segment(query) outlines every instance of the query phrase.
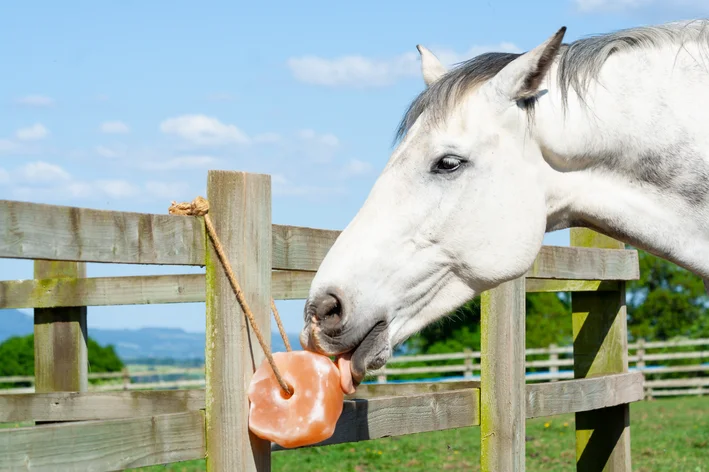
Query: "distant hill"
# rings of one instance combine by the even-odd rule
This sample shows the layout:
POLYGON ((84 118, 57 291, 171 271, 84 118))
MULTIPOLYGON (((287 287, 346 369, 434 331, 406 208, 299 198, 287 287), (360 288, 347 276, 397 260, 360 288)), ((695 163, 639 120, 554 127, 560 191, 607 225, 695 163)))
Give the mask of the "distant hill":
MULTIPOLYGON (((135 330, 129 329, 118 330, 98 329, 89 329, 89 335, 101 345, 113 344, 118 354, 124 361, 140 358, 204 359, 205 333, 194 333, 175 328, 144 328, 135 330)), ((12 336, 23 336, 33 333, 33 322, 32 318, 17 310, 0 310, 0 342, 12 336)), ((271 340, 273 352, 281 352, 286 350, 279 333, 272 333, 271 340)), ((293 349, 301 349, 297 334, 289 334, 289 339, 293 349)))

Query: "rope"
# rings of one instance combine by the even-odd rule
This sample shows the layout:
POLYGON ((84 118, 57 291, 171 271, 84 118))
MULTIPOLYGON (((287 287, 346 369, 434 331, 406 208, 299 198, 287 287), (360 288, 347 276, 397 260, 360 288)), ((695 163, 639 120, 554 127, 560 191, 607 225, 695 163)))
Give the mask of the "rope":
MULTIPOLYGON (((256 323, 254 316, 248 305, 214 228, 212 221, 208 213, 209 209, 209 202, 199 195, 194 201, 190 202, 177 203, 173 201, 168 211, 174 215, 204 217, 205 224, 218 256, 225 270, 228 279, 244 312, 251 324, 253 330, 272 368, 279 385, 289 395, 293 393, 281 375, 276 365, 269 347, 266 343, 260 330, 256 323)), ((287 351, 291 351, 291 347, 275 305, 275 301, 271 297, 271 308, 287 351)))

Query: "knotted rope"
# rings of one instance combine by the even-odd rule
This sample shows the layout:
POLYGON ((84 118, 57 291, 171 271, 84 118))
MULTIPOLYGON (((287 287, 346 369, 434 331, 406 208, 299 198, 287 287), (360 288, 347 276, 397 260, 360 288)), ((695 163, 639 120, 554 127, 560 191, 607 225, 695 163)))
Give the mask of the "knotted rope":
MULTIPOLYGON (((272 368, 276 378, 282 389, 289 394, 293 393, 282 377, 276 365, 269 347, 266 343, 260 329, 257 325, 253 314, 248 305, 214 228, 212 221, 208 213, 209 209, 209 202, 199 195, 191 202, 176 203, 174 200, 169 208, 169 213, 175 215, 204 217, 205 225, 218 256, 225 270, 228 279, 244 312, 249 320, 253 330, 272 368)), ((287 350, 291 352, 291 347, 283 326, 273 298, 271 298, 271 309, 287 350)))

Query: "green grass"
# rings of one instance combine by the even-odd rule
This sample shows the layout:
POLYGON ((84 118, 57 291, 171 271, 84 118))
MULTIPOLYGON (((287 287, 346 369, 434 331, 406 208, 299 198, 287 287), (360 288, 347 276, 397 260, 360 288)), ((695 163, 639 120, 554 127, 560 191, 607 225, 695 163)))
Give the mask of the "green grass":
MULTIPOLYGON (((479 427, 411 435, 355 443, 277 452, 272 455, 272 470, 281 472, 384 471, 479 471, 480 443, 479 427)), ((631 441, 633 468, 634 472, 709 472, 709 397, 686 397, 631 404, 631 441)), ((563 415, 542 419, 536 419, 527 421, 526 470, 531 471, 555 472, 575 470, 574 415, 563 415)), ((137 472, 192 472, 206 470, 204 461, 185 462, 130 470, 137 472)))

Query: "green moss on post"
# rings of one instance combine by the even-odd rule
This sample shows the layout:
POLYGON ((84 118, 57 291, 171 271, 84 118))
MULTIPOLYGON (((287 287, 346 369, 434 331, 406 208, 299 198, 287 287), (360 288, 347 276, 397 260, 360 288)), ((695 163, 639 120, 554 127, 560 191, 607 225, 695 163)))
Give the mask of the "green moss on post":
MULTIPOLYGON (((87 327, 86 322, 87 308, 82 307, 48 308, 36 308, 34 312, 35 391, 38 393, 69 391, 78 392, 88 391, 87 327)), ((37 260, 34 265, 34 275, 36 279, 73 279, 86 277, 86 267, 84 263, 37 260)))
MULTIPOLYGON (((206 357, 205 423, 207 471, 234 471, 245 472, 270 470, 270 443, 255 436, 248 429, 249 407, 247 392, 254 370, 261 364, 265 356, 243 312, 210 241, 207 248, 206 271, 206 357)), ((270 341, 271 254, 272 248, 271 201, 270 176, 239 172, 209 171, 207 191, 210 205, 209 214, 221 243, 249 306, 267 342, 270 341)))
MULTIPOLYGON (((578 292, 572 294, 574 350, 574 378, 595 377, 606 374, 628 372, 626 307, 625 300, 625 282, 618 282, 617 290, 604 292, 578 292)), ((629 404, 617 406, 576 414, 577 472, 631 472, 629 416, 629 404)), ((589 230, 573 228, 571 232, 571 246, 600 247, 610 249, 624 249, 624 244, 589 230)))
POLYGON ((503 284, 496 288, 482 294, 481 325, 482 329, 481 350, 481 387, 480 394, 481 454, 481 472, 521 472, 525 470, 525 429, 526 411, 525 361, 525 281, 523 277, 503 284))

